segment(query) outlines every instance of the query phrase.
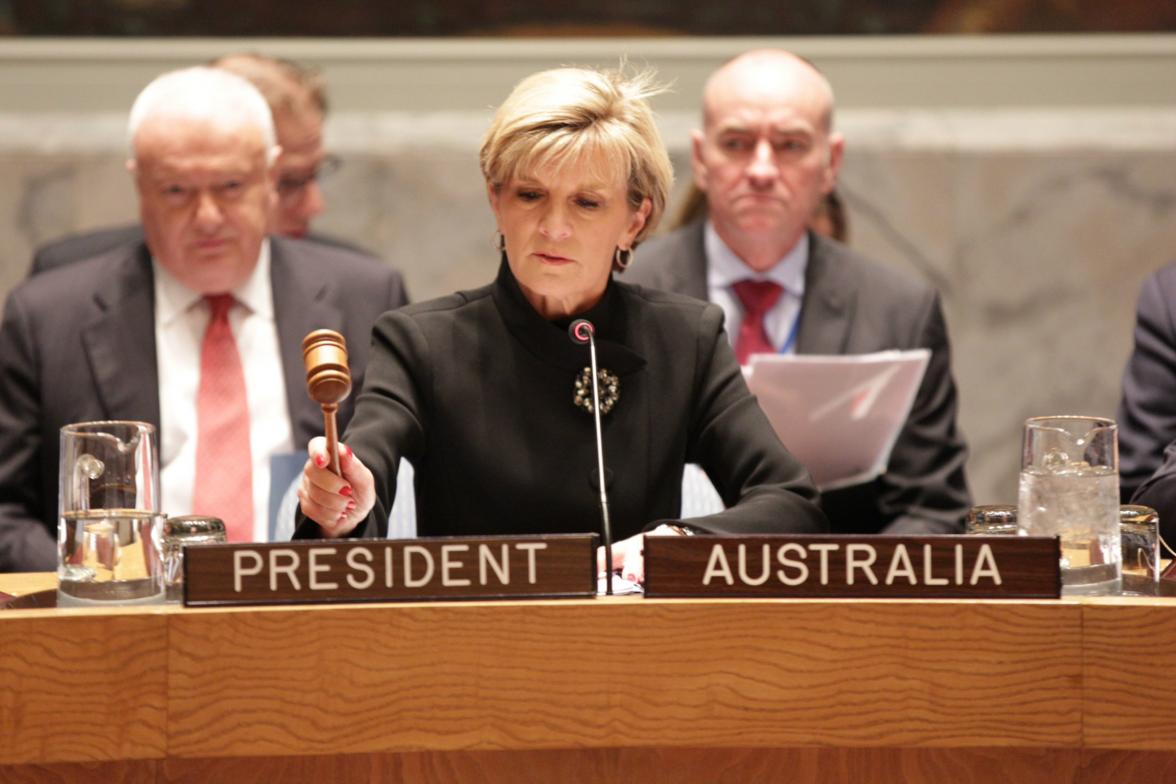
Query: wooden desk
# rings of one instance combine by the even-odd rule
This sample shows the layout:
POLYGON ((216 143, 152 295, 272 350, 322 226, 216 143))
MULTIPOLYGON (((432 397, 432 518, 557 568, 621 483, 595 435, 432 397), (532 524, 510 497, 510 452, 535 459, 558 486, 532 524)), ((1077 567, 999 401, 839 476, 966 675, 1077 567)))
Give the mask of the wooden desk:
POLYGON ((191 610, 172 606, 96 611, 40 609, 0 613, 0 781, 116 780, 130 782, 477 781, 481 782, 662 781, 1081 782, 1176 780, 1176 708, 1165 698, 1160 676, 1176 671, 1176 599, 1119 599, 1007 602, 645 600, 622 597, 593 600, 191 610))
POLYGON ((56 574, 52 572, 45 572, 41 573, 0 573, 0 591, 15 596, 56 588, 57 584, 56 574))

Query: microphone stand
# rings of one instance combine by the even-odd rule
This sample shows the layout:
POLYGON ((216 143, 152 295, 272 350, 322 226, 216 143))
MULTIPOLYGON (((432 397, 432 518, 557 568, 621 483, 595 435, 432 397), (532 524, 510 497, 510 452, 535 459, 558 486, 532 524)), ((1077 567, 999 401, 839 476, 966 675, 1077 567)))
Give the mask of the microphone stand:
POLYGON ((589 345, 593 409, 595 429, 598 479, 602 521, 602 530, 605 554, 606 595, 613 595, 612 580, 613 567, 611 529, 606 489, 597 364, 593 325, 585 319, 578 319, 570 325, 569 332, 573 340, 581 344, 585 342, 589 345))

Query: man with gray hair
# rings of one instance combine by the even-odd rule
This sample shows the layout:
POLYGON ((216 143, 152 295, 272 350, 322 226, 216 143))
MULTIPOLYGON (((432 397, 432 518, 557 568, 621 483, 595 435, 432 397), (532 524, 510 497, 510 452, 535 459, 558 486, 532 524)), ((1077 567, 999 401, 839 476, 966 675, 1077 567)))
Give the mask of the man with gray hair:
MULTIPOLYGON (((132 108, 129 125, 133 158, 128 163, 138 195, 145 240, 31 277, 10 293, 0 325, 0 571, 44 570, 56 566, 58 430, 75 421, 126 419, 151 422, 159 432, 163 512, 212 514, 224 518, 231 539, 250 541, 265 538, 270 457, 299 449, 322 428, 321 413, 306 395, 300 345, 303 335, 323 326, 343 333, 349 345, 353 379, 361 385, 372 323, 380 313, 403 302, 399 278, 378 261, 352 252, 267 235, 279 150, 268 105, 252 84, 223 70, 201 67, 164 73, 144 89, 132 108)), ((339 410, 344 424, 353 410, 346 402, 339 410)))
POLYGON ((845 142, 832 126, 834 95, 828 82, 810 62, 781 50, 754 50, 733 59, 710 76, 703 96, 703 128, 692 135, 692 166, 695 184, 706 195, 708 216, 641 247, 626 280, 714 301, 724 309, 727 328, 742 363, 755 353, 859 354, 891 349, 929 348, 932 357, 910 414, 893 449, 886 471, 871 483, 824 493, 821 502, 835 533, 960 534, 970 501, 964 476, 965 446, 956 426, 956 389, 951 375, 949 343, 938 294, 924 283, 863 257, 838 242, 815 234, 807 227, 820 201, 834 188, 845 142))
MULTIPOLYGON (((254 53, 240 53, 223 56, 211 62, 210 66, 236 74, 255 86, 269 105, 278 142, 284 152, 277 165, 276 196, 272 203, 270 232, 352 250, 359 250, 347 241, 311 230, 311 221, 325 210, 326 203, 319 180, 339 167, 338 159, 325 153, 323 137, 323 125, 327 108, 326 84, 319 72, 290 61, 254 53)), ((143 233, 139 223, 104 228, 73 234, 45 243, 36 249, 31 267, 31 274, 95 255, 123 244, 142 241, 143 233)))

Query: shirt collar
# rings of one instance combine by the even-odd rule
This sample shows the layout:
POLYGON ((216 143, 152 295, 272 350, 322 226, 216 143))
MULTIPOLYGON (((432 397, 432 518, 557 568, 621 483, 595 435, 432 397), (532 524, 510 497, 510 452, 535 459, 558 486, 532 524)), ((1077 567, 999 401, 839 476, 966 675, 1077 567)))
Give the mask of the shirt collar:
MULTIPOLYGON (((203 299, 203 295, 187 288, 152 255, 152 262, 154 278, 156 318, 159 324, 167 326, 203 299)), ((242 304, 253 313, 266 318, 273 318, 273 307, 270 283, 270 244, 267 237, 261 245, 257 262, 249 277, 239 286, 230 292, 238 303, 242 304)))
POLYGON ((270 320, 273 316, 273 302, 270 269, 271 265, 270 246, 268 238, 264 238, 260 247, 258 261, 255 265, 252 273, 241 286, 231 292, 239 303, 243 304, 254 314, 270 320))
POLYGON ((708 286, 712 289, 730 287, 735 283, 745 279, 769 280, 777 283, 792 295, 803 298, 810 240, 807 232, 803 233, 799 241, 775 264, 764 272, 753 272, 719 236, 711 221, 707 220, 704 230, 704 247, 708 263, 708 286))

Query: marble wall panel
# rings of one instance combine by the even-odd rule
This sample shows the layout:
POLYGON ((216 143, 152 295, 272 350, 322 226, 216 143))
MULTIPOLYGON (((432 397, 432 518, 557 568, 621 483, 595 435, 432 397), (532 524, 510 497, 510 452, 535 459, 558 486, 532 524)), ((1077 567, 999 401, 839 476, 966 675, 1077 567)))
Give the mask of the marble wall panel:
MULTIPOLYGON (((990 119, 943 114, 868 116, 846 112, 839 119, 850 141, 841 180, 850 212, 852 245, 880 260, 920 275, 941 289, 952 338, 961 400, 961 425, 973 449, 968 469, 978 503, 1014 500, 1021 422, 1029 415, 1068 412, 1114 414, 1121 368, 1129 352, 1135 297, 1146 273, 1176 256, 1176 132, 1176 113, 1157 109, 1146 123, 1124 124, 1119 115, 1096 116, 1078 129, 1066 117, 1030 115, 990 119)), ((494 273, 493 222, 477 166, 476 151, 486 112, 455 115, 341 115, 332 119, 327 138, 346 164, 324 187, 330 209, 316 224, 320 230, 348 237, 404 270, 414 300, 487 283, 494 273)), ((67 232, 132 220, 137 212, 116 122, 97 133, 79 133, 87 118, 58 118, 42 129, 31 123, 0 122, 0 126, 0 296, 24 276, 35 245, 67 232)), ((689 185, 687 134, 694 122, 694 114, 662 118, 677 173, 676 195, 689 185)))
POLYGON ((934 281, 942 292, 953 343, 955 372, 961 395, 961 423, 972 450, 968 473, 978 502, 1015 502, 1021 421, 1032 415, 1070 413, 1115 415, 1122 369, 1130 350, 1135 301, 1141 281, 1149 272, 1176 257, 1176 158, 1171 152, 1062 150, 964 151, 951 154, 872 151, 849 157, 843 179, 854 223, 853 245, 934 281))
POLYGON ((49 152, 7 148, 0 151, 0 170, 5 174, 0 180, 0 290, 5 293, 26 274, 35 246, 78 229, 126 222, 135 218, 137 208, 130 179, 124 165, 125 157, 113 152, 49 152))

